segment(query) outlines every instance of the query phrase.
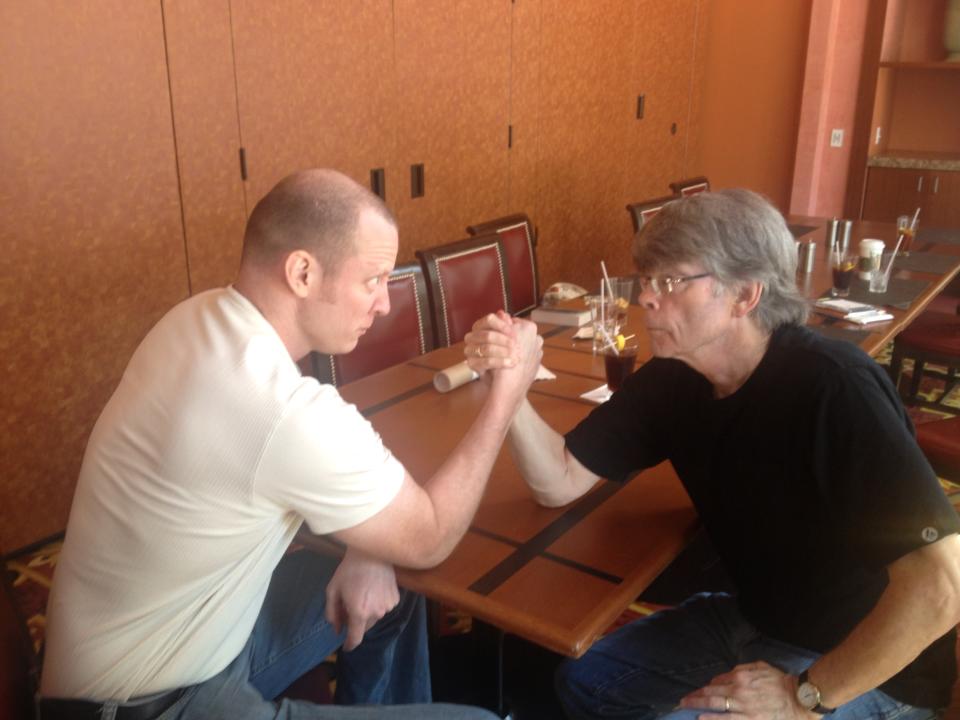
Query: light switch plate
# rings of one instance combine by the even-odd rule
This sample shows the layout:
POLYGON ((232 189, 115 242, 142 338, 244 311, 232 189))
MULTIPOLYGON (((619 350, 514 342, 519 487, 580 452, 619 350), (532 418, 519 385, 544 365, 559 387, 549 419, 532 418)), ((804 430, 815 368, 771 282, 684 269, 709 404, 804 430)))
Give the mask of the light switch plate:
POLYGON ((830 143, 831 147, 842 147, 843 143, 843 137, 844 133, 843 129, 833 129, 831 135, 830 139, 830 143))

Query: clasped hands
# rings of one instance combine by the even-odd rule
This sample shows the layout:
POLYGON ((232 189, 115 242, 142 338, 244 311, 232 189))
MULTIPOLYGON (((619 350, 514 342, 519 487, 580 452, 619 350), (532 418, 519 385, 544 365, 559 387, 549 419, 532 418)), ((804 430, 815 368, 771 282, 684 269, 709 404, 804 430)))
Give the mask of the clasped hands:
POLYGON ((470 368, 481 374, 489 370, 516 367, 534 355, 537 367, 542 356, 542 339, 537 334, 536 325, 529 321, 511 317, 501 309, 495 313, 490 313, 477 320, 465 337, 464 355, 470 368))

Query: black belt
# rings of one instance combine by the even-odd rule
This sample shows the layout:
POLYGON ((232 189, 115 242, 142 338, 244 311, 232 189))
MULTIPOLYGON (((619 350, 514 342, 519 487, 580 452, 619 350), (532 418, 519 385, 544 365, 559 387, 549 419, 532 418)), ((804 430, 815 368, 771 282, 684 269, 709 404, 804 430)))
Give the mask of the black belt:
MULTIPOLYGON (((105 703, 100 702, 71 699, 41 698, 39 706, 41 720, 93 720, 100 717, 105 703)), ((139 703, 134 699, 127 704, 118 705, 115 716, 116 720, 154 720, 177 701, 184 694, 185 689, 179 688, 165 693, 148 701, 139 703)))

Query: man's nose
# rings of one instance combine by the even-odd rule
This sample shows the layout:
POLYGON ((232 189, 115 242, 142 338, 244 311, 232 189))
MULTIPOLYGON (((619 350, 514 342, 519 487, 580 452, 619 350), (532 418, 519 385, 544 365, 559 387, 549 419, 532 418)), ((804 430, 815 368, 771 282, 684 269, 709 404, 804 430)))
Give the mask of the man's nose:
POLYGON ((647 309, 658 309, 660 296, 647 284, 640 285, 640 292, 638 296, 638 304, 647 309))
POLYGON ((391 308, 389 294, 389 281, 382 284, 380 293, 376 301, 374 308, 375 313, 382 316, 389 314, 391 308))

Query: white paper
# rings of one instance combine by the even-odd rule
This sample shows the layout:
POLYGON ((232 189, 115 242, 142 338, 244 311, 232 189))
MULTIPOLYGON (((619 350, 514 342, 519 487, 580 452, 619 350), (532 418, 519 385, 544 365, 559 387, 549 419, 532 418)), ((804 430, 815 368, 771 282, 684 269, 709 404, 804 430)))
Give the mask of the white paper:
POLYGON ((556 375, 541 364, 536 373, 535 380, 551 380, 556 379, 556 375))
POLYGON ((594 389, 580 395, 581 398, 597 404, 601 404, 607 401, 613 395, 606 383, 594 389))
POLYGON ((863 325, 891 320, 893 319, 893 315, 882 310, 877 310, 871 313, 859 313, 843 318, 848 321, 859 325, 863 325))

